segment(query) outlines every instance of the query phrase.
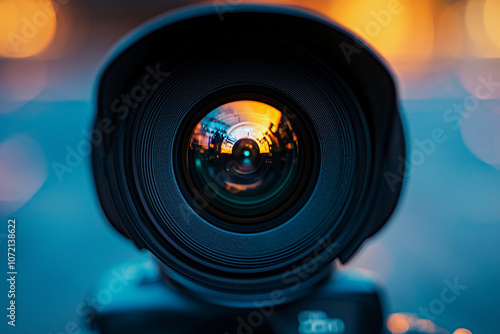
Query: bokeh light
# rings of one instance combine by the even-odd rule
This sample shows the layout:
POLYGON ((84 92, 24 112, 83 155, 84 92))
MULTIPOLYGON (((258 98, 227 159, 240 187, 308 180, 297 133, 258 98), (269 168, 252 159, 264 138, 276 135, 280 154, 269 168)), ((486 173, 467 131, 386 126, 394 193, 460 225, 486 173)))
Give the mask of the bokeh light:
POLYGON ((433 333, 435 331, 436 327, 436 326, 431 320, 425 319, 418 319, 417 321, 416 319, 417 328, 425 332, 433 333))
POLYGON ((362 0, 358 1, 346 0, 332 1, 329 8, 324 11, 335 20, 352 30, 361 37, 366 40, 385 57, 390 61, 401 61, 417 63, 428 59, 433 53, 434 29, 432 7, 432 1, 427 0, 411 1, 362 0))
MULTIPOLYGON (((466 7, 465 18, 466 27, 469 38, 469 46, 464 50, 465 56, 482 57, 500 57, 500 48, 497 48, 492 42, 488 34, 485 24, 486 17, 488 17, 489 24, 488 25, 489 29, 494 29, 499 27, 498 16, 499 15, 498 11, 486 15, 486 4, 484 0, 469 0, 466 7), (490 14, 494 18, 495 22, 491 23, 490 14)), ((496 34, 495 39, 498 39, 498 28, 491 34, 496 34)), ((488 8, 496 6, 489 3, 488 8)), ((498 0, 493 0, 493 2, 498 3, 498 0)))
POLYGON ((9 112, 19 108, 39 95, 40 92, 46 87, 48 72, 45 62, 28 59, 10 59, 0 62, 0 76, 2 80, 0 80, 0 113, 9 112))
POLYGON ((491 41, 496 47, 500 52, 500 1, 496 0, 486 0, 484 7, 484 23, 486 31, 491 41))
POLYGON ((464 88, 473 96, 481 100, 487 100, 500 99, 500 58, 486 58, 484 59, 471 59, 459 62, 455 70, 459 77, 459 79, 464 88))
POLYGON ((16 211, 29 201, 44 183, 48 175, 46 158, 39 144, 27 135, 15 135, 0 144, 0 214, 7 215, 16 211))
POLYGON ((45 0, 40 1, 34 0, 2 0, 0 3, 0 56, 14 58, 20 58, 29 57, 40 53, 47 48, 52 41, 56 31, 56 13, 51 1, 45 0))
POLYGON ((408 318, 408 317, 403 314, 397 313, 395 313, 390 316, 387 321, 387 327, 391 333, 396 334, 401 334, 407 332, 410 328, 410 324, 408 318))
POLYGON ((495 167, 500 169, 500 107, 498 101, 480 101, 477 109, 464 116, 461 126, 461 131, 462 137, 468 149, 480 160, 495 167))
POLYGON ((456 330, 452 333, 455 334, 472 334, 472 332, 467 329, 461 328, 460 328, 456 330))

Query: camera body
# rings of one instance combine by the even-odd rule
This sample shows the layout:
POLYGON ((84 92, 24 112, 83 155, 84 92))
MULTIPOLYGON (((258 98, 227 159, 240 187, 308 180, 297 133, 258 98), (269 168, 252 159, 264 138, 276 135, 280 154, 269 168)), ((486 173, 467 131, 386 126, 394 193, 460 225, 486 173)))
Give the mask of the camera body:
MULTIPOLYGON (((99 291, 110 291, 110 282, 115 282, 121 273, 119 288, 114 287, 111 301, 94 306, 92 327, 103 334, 133 333, 152 334, 160 333, 179 334, 205 333, 210 334, 364 334, 383 333, 383 312, 380 297, 381 290, 369 274, 358 269, 346 267, 336 268, 323 284, 306 297, 295 303, 284 303, 286 298, 278 289, 268 300, 256 301, 252 308, 236 308, 213 305, 188 296, 162 275, 157 264, 148 260, 115 268, 105 275, 90 295, 99 296, 99 291)), ((296 280, 300 280, 308 273, 302 273, 296 280)))
MULTIPOLYGON (((223 315, 221 323, 232 323, 235 313, 251 315, 257 306, 273 301, 272 307, 280 310, 271 322, 294 317, 294 328, 324 328, 319 333, 364 333, 358 317, 377 318, 367 327, 379 331, 381 321, 377 290, 357 279, 346 291, 346 275, 331 270, 333 261, 346 262, 364 242, 384 225, 397 203, 403 180, 401 158, 406 152, 393 77, 377 56, 356 37, 319 14, 293 7, 241 4, 222 14, 217 6, 204 5, 186 8, 153 19, 119 43, 100 75, 97 91, 95 131, 103 133, 102 145, 94 147, 92 155, 96 187, 103 210, 113 226, 139 248, 149 251, 158 261, 159 275, 171 283, 156 282, 152 285, 166 296, 162 304, 150 304, 159 317, 176 317, 169 299, 182 290, 184 311, 198 319, 204 308, 223 315), (340 323, 334 315, 349 309, 340 323), (329 308, 322 307, 324 299, 331 302, 329 308)), ((115 321, 103 312, 99 323, 115 321)), ((130 286, 130 297, 143 287, 130 286)), ((125 300, 123 305, 133 305, 132 300, 125 300)))

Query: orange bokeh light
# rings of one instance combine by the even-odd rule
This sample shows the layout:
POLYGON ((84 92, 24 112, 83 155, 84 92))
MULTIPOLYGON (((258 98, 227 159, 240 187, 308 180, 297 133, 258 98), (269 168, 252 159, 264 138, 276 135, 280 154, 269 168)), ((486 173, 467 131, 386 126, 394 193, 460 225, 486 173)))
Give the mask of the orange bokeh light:
POLYGON ((410 324, 407 317, 405 315, 396 313, 397 314, 392 314, 389 318, 387 322, 387 326, 390 332, 396 334, 404 333, 408 331, 410 327, 410 324))
POLYGON ((32 56, 38 54, 47 48, 54 38, 57 24, 55 11, 51 1, 21 0, 4 0, 0 2, 0 56, 12 58, 23 58, 32 56))
POLYGON ((468 330, 463 328, 460 328, 456 330, 452 333, 455 334, 472 334, 472 332, 468 330))
POLYGON ((419 61, 425 60, 431 56, 433 51, 434 31, 432 1, 428 0, 411 1, 403 0, 362 0, 358 1, 346 0, 332 1, 325 13, 354 32, 367 41, 384 56, 390 61, 406 60, 419 61))

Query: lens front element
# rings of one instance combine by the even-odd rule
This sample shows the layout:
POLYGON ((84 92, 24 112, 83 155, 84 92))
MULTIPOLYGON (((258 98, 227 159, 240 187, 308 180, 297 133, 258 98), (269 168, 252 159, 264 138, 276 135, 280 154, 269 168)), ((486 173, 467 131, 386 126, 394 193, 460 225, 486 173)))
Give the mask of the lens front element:
POLYGON ((200 202, 205 204, 205 209, 220 219, 238 223, 255 223, 270 219, 289 209, 293 202, 305 169, 304 152, 307 148, 292 117, 265 103, 247 100, 241 100, 224 104, 204 115, 191 131, 184 158, 187 183, 193 193, 202 198, 200 202))

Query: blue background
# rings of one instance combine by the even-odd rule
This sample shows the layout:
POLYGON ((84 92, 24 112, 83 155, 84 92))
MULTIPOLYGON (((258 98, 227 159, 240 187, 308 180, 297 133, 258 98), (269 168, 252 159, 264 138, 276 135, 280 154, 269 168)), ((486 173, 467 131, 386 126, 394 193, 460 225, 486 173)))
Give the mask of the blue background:
MULTIPOLYGON (((0 333, 63 333, 68 323, 75 321, 84 328, 85 322, 78 317, 77 307, 103 274, 113 266, 144 256, 107 223, 99 206, 93 183, 89 155, 84 155, 82 161, 59 180, 52 167, 53 162, 65 163, 68 147, 75 149, 86 139, 81 131, 90 128, 95 112, 91 103, 93 83, 107 51, 115 41, 131 27, 164 8, 154 2, 151 8, 135 15, 126 14, 120 24, 113 27, 99 16, 111 16, 110 12, 92 13, 88 6, 85 16, 87 30, 65 57, 31 60, 44 66, 49 74, 46 85, 36 98, 11 108, 8 100, 0 101, 11 110, 0 113, 0 145, 12 145, 11 156, 0 156, 2 164, 15 163, 19 175, 32 172, 39 188, 25 191, 25 203, 17 204, 1 198, 0 268, 6 268, 6 219, 15 218, 17 223, 17 325, 15 329, 7 326, 5 316, 7 285, 5 279, 0 279, 0 333), (26 146, 25 156, 12 153, 26 146), (101 24, 91 28, 89 22, 101 24)), ((425 155, 422 163, 415 166, 406 182, 404 192, 395 214, 381 232, 365 244, 350 264, 373 271, 385 288, 387 310, 393 312, 409 312, 419 314, 420 307, 428 307, 446 286, 445 280, 457 280, 468 287, 434 319, 436 324, 451 331, 459 327, 469 328, 473 333, 497 333, 500 314, 500 242, 500 168, 486 161, 464 141, 463 127, 456 129, 445 118, 445 112, 456 104, 462 104, 470 94, 459 82, 451 66, 444 79, 432 86, 437 93, 430 97, 417 97, 430 88, 425 80, 404 90, 401 104, 410 155, 420 149, 415 142, 430 139, 435 128, 442 128, 447 138, 443 143, 436 143, 433 152, 425 155)), ((462 123, 485 118, 495 123, 498 137, 500 107, 497 100, 479 100, 477 109, 462 123)), ((492 138, 490 151, 497 157, 499 148, 492 138)), ((73 14, 84 8, 81 4, 71 3, 73 14)), ((481 136, 481 128, 472 127, 472 133, 481 136)), ((14 60, 0 59, 0 65, 7 65, 14 60)), ((476 74, 486 76, 492 72, 487 70, 476 74)), ((2 184, 9 184, 9 180, 2 179, 2 184)))

